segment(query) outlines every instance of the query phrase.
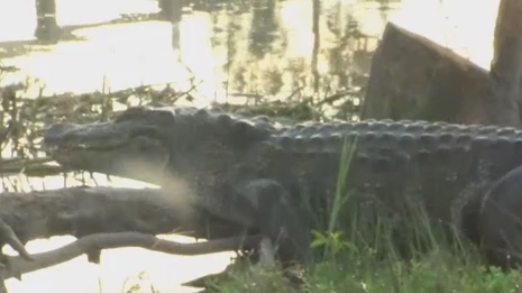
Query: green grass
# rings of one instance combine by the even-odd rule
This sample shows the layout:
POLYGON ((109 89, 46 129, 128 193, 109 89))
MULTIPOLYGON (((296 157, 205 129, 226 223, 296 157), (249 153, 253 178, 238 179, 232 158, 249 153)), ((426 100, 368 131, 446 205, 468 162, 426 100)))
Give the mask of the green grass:
MULTIPOLYGON (((480 266, 461 263, 445 251, 429 252, 425 257, 409 262, 405 262, 391 258, 385 261, 377 260, 370 255, 354 255, 350 258, 343 258, 343 265, 333 262, 324 261, 315 265, 312 273, 306 275, 304 288, 306 292, 341 292, 350 292, 357 293, 370 292, 374 293, 405 292, 419 293, 448 292, 482 292, 487 293, 500 292, 520 292, 521 276, 518 272, 503 273, 495 269, 486 272, 485 268, 480 266)), ((302 292, 288 285, 287 281, 275 270, 269 270, 258 272, 237 271, 230 272, 228 280, 215 284, 216 292, 248 292, 257 293, 302 292)))
POLYGON ((471 292, 475 293, 514 292, 521 292, 522 276, 519 271, 503 272, 499 268, 483 266, 475 247, 455 234, 450 237, 443 237, 441 231, 429 224, 423 211, 412 206, 398 226, 407 225, 405 234, 399 234, 408 239, 404 242, 408 247, 409 258, 404 258, 392 239, 397 232, 397 227, 388 219, 371 226, 375 229, 354 229, 362 226, 356 219, 346 222, 341 208, 351 194, 341 188, 348 172, 348 164, 353 148, 345 147, 342 157, 342 162, 348 162, 340 167, 338 186, 334 203, 325 231, 313 231, 314 239, 312 246, 321 251, 319 260, 306 272, 300 271, 305 285, 299 289, 291 285, 276 267, 249 269, 239 262, 228 271, 225 278, 221 277, 218 283, 208 282, 212 292, 235 293, 243 292, 262 293, 304 292, 317 292, 384 293, 395 292, 430 293, 471 292), (351 229, 345 229, 348 222, 351 229))

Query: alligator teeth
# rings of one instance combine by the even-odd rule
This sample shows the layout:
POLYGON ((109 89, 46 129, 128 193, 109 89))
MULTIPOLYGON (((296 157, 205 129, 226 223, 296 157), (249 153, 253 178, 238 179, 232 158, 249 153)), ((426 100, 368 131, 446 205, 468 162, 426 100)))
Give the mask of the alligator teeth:
POLYGON ((107 146, 88 145, 86 144, 77 144, 73 145, 67 145, 53 146, 49 147, 49 149, 57 151, 80 151, 85 150, 85 151, 89 150, 93 151, 100 150, 108 150, 116 148, 117 147, 107 146))
POLYGON ((94 151, 99 150, 107 150, 116 149, 123 146, 123 144, 112 144, 105 142, 100 141, 92 144, 84 143, 73 142, 57 144, 50 144, 46 146, 46 149, 53 151, 73 151, 90 150, 94 151))
POLYGON ((46 147, 46 150, 50 152, 68 151, 81 150, 88 149, 87 146, 68 145, 62 145, 58 146, 55 145, 51 146, 46 147))

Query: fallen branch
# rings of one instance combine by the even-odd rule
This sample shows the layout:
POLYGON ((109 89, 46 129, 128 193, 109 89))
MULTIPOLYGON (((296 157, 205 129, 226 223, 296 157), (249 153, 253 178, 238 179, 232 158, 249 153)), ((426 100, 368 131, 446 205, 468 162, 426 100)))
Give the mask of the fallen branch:
POLYGON ((11 256, 3 256, 3 261, 7 266, 4 270, 0 270, 1 276, 0 280, 13 277, 21 278, 22 274, 62 263, 85 253, 91 262, 99 263, 100 254, 102 249, 134 246, 167 253, 187 255, 195 255, 242 249, 252 249, 260 240, 258 236, 238 237, 243 231, 242 227, 213 217, 203 210, 195 209, 187 199, 176 199, 159 189, 140 189, 97 187, 72 187, 55 190, 39 191, 24 193, 5 192, 0 195, 0 219, 10 226, 23 244, 30 240, 63 235, 72 235, 79 239, 68 245, 49 252, 31 255, 11 256), (174 233, 182 235, 210 239, 207 243, 178 243, 157 238, 153 235, 174 233))
POLYGON ((240 235, 242 227, 213 217, 204 211, 196 209, 186 200, 171 198, 159 189, 140 189, 97 187, 73 187, 54 190, 21 193, 7 192, 0 195, 0 218, 6 222, 14 231, 22 243, 36 239, 48 238, 54 236, 71 235, 77 238, 100 233, 115 233, 131 231, 153 235, 170 233, 174 233, 197 238, 216 239, 226 238, 240 235))
POLYGON ((65 262, 79 256, 92 250, 96 250, 127 247, 139 247, 147 249, 171 254, 192 255, 197 255, 221 252, 233 250, 246 246, 249 247, 257 246, 261 240, 261 236, 251 236, 246 238, 240 237, 233 237, 225 239, 213 240, 205 242, 191 243, 181 243, 160 239, 151 235, 134 232, 123 232, 119 233, 113 233, 95 234, 84 237, 72 243, 51 251, 32 255, 33 261, 29 261, 19 256, 8 256, 9 269, 4 274, 5 279, 14 277, 20 279, 22 274, 45 268, 65 262))

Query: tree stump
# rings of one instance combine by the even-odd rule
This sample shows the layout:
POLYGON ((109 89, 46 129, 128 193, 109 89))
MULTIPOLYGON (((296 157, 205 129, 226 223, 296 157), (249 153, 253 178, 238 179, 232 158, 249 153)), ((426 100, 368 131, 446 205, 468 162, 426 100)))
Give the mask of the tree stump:
POLYGON ((385 30, 380 44, 374 55, 362 113, 362 119, 408 119, 434 121, 443 121, 466 124, 490 124, 520 127, 519 101, 520 77, 522 73, 522 17, 522 3, 514 0, 501 0, 495 32, 495 57, 489 72, 453 52, 421 36, 389 23, 385 30))

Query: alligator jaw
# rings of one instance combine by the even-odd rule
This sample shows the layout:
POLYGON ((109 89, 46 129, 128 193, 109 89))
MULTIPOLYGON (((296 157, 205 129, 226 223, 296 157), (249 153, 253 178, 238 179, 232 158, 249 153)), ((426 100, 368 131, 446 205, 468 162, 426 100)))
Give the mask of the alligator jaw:
POLYGON ((131 136, 130 132, 111 122, 86 125, 60 124, 51 126, 44 135, 44 145, 49 154, 61 165, 68 168, 124 177, 155 184, 160 184, 163 180, 164 172, 169 160, 169 154, 159 139, 145 136, 131 136))

